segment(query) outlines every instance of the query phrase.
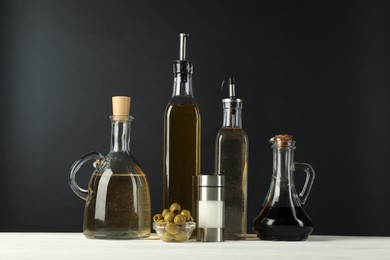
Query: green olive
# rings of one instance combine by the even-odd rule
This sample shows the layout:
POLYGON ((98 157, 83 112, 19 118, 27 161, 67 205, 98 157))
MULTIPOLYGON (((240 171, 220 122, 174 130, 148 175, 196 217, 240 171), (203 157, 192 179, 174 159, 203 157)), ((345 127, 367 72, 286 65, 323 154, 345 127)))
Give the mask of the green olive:
POLYGON ((174 241, 175 237, 172 235, 166 232, 165 232, 161 238, 161 240, 163 240, 165 242, 170 242, 174 241))
POLYGON ((179 213, 181 210, 181 208, 179 204, 177 203, 173 203, 172 205, 171 203, 170 210, 170 211, 176 213, 174 214, 179 214, 179 213))
POLYGON ((173 223, 167 223, 167 226, 166 224, 165 229, 166 233, 173 235, 176 235, 174 234, 178 233, 179 229, 180 228, 173 223))
POLYGON ((189 220, 191 216, 190 211, 184 209, 179 213, 184 216, 187 222, 189 220))
POLYGON ((156 222, 165 222, 164 219, 161 219, 156 222))
POLYGON ((170 212, 169 209, 164 209, 162 212, 162 217, 165 217, 166 214, 170 212))
POLYGON ((177 225, 183 225, 186 221, 186 220, 185 216, 184 216, 180 214, 179 214, 177 215, 176 215, 174 219, 174 223, 177 225))
POLYGON ((157 222, 163 219, 163 218, 162 214, 155 214, 153 217, 153 221, 156 222, 157 222))
POLYGON ((186 232, 182 231, 179 231, 176 235, 175 233, 174 239, 178 242, 182 242, 188 240, 188 236, 187 236, 186 232))
POLYGON ((166 222, 173 222, 174 220, 175 214, 174 212, 170 212, 166 214, 165 213, 164 220, 166 222))

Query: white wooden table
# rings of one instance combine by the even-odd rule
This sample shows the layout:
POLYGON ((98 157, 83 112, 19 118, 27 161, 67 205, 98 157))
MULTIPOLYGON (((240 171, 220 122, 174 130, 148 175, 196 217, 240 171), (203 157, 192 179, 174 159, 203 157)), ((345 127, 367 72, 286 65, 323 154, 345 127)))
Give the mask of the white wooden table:
POLYGON ((359 237, 337 236, 311 236, 307 241, 299 242, 284 242, 260 241, 252 235, 245 241, 229 241, 218 243, 204 243, 193 241, 182 243, 166 243, 161 241, 154 235, 145 240, 93 240, 87 239, 80 233, 0 233, 0 260, 25 259, 33 260, 92 259, 96 260, 137 259, 141 260, 148 259, 161 260, 159 259, 180 260, 195 259, 199 260, 232 259, 236 260, 251 259, 263 260, 284 259, 366 259, 370 260, 379 259, 390 260, 390 237, 359 237))

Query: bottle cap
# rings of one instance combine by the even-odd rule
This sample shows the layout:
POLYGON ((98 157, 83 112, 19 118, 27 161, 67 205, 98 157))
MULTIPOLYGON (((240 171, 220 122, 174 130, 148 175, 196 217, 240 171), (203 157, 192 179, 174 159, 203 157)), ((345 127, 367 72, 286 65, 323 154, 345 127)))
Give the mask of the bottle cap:
POLYGON ((198 196, 197 196, 199 200, 209 200, 222 201, 224 200, 224 196, 225 176, 223 175, 199 175, 198 177, 197 175, 198 196))
POLYGON ((127 96, 113 96, 112 98, 113 120, 116 121, 127 121, 129 120, 130 110, 130 104, 131 98, 127 96))
POLYGON ((176 74, 192 74, 193 72, 193 67, 191 62, 189 61, 175 60, 173 66, 173 73, 176 74))
POLYGON ((224 187, 225 183, 225 177, 222 175, 208 175, 202 174, 204 175, 198 175, 197 178, 197 185, 200 187, 204 187, 202 186, 209 187, 224 187))

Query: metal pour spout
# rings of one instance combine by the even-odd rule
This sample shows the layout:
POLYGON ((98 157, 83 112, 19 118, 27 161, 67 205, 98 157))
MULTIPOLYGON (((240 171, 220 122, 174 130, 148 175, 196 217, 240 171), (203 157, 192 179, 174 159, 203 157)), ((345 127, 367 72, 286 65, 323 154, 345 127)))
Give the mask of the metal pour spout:
POLYGON ((233 77, 229 77, 228 84, 229 82, 229 94, 230 98, 235 98, 235 78, 233 77))
POLYGON ((180 60, 182 61, 186 60, 186 43, 187 37, 190 35, 186 33, 180 33, 180 60))

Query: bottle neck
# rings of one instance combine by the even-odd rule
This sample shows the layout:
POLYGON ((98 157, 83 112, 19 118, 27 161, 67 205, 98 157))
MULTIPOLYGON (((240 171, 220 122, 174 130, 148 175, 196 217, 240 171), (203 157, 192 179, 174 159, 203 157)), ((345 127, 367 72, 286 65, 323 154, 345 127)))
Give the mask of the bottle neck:
POLYGON ((191 73, 176 73, 174 79, 173 92, 172 97, 179 96, 185 97, 194 99, 193 98, 192 81, 192 77, 191 73))
POLYGON ((294 171, 293 156, 293 147, 284 147, 282 148, 274 147, 274 158, 273 175, 273 179, 270 190, 271 193, 269 205, 273 206, 282 207, 296 207, 301 206, 297 195, 295 189, 292 172, 294 171))
POLYGON ((116 121, 112 120, 111 137, 111 152, 130 152, 130 130, 132 118, 127 121, 116 121))
POLYGON ((277 181, 286 180, 290 180, 293 164, 292 165, 293 159, 293 151, 294 151, 292 147, 282 148, 275 148, 277 147, 273 148, 274 154, 274 159, 273 174, 277 181))
POLYGON ((242 112, 241 108, 224 108, 223 111, 223 127, 229 127, 238 128, 242 128, 242 112))

